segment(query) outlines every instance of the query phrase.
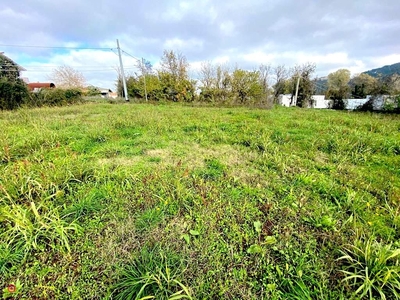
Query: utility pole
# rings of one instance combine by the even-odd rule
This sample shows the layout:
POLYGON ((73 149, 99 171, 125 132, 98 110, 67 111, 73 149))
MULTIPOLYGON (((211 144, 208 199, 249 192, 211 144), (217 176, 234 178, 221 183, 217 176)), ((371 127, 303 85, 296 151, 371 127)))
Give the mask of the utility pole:
POLYGON ((300 75, 298 75, 298 78, 296 88, 295 98, 294 101, 295 99, 294 103, 296 107, 297 106, 298 90, 299 89, 300 75))
POLYGON ((146 85, 146 78, 147 70, 145 69, 146 67, 144 64, 144 59, 143 57, 141 61, 142 65, 142 70, 144 71, 143 75, 144 79, 144 85, 145 97, 147 103, 148 100, 146 85))
POLYGON ((126 102, 127 101, 129 101, 127 90, 126 81, 123 66, 121 54, 121 50, 119 45, 119 41, 117 38, 117 46, 119 58, 121 73, 121 77, 122 77, 124 92, 126 102))

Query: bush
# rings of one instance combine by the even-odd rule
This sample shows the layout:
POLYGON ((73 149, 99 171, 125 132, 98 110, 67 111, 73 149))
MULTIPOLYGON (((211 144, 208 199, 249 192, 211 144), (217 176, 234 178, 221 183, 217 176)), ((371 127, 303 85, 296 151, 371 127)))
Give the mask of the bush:
POLYGON ((38 106, 36 107, 45 106, 60 106, 64 105, 73 104, 82 101, 82 94, 81 90, 77 89, 67 89, 53 88, 51 89, 43 89, 38 93, 31 93, 30 100, 28 104, 30 106, 38 106))
POLYGON ((366 112, 367 111, 371 112, 374 111, 374 100, 375 100, 374 98, 370 98, 368 101, 361 105, 356 108, 357 111, 362 111, 366 112))
POLYGON ((332 109, 338 110, 342 110, 346 109, 347 103, 342 99, 333 99, 332 109))
POLYGON ((28 98, 28 92, 26 84, 22 80, 18 79, 14 81, 10 80, 6 77, 0 78, 0 110, 11 110, 17 108, 23 104, 28 98))

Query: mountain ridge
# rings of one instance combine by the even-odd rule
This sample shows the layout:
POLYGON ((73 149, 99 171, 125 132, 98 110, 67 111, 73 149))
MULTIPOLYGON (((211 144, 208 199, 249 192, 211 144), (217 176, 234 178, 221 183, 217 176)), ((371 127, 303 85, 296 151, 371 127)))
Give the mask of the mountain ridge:
POLYGON ((393 64, 389 65, 386 65, 382 67, 373 69, 363 72, 364 73, 374 77, 385 76, 390 76, 394 74, 399 74, 400 76, 400 62, 398 63, 393 64))

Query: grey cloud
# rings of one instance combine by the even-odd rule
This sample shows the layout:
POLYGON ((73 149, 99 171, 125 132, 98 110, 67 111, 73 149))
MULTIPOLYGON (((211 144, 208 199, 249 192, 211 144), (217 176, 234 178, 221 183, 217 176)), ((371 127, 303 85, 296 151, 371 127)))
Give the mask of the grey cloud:
MULTIPOLYGON (((166 44, 174 40, 199 41, 174 50, 182 51, 190 61, 212 60, 217 57, 229 56, 231 64, 237 62, 240 67, 247 68, 256 67, 242 59, 243 55, 257 50, 277 54, 289 51, 293 52, 326 54, 340 52, 346 53, 349 60, 359 60, 365 62, 366 67, 380 67, 370 64, 374 58, 398 54, 400 47, 400 23, 397 15, 400 10, 400 2, 396 0, 334 0, 328 1, 306 0, 302 1, 288 0, 246 0, 219 1, 213 0, 196 1, 192 0, 149 1, 71 0, 52 1, 48 0, 28 0, 24 1, 4 0, 0 5, 1 31, 0 44, 28 44, 52 46, 65 45, 72 42, 82 46, 90 46, 97 47, 106 44, 114 48, 116 38, 120 38, 122 46, 131 54, 155 60, 161 56, 166 44)), ((41 60, 52 53, 31 49, 9 49, 15 53, 23 51, 28 56, 31 52, 33 57, 39 53, 41 60)), ((291 58, 277 55, 275 64, 296 64, 296 54, 291 58)), ((332 62, 322 62, 318 67, 324 71, 332 67, 332 62)), ((339 68, 348 62, 337 62, 339 68)))

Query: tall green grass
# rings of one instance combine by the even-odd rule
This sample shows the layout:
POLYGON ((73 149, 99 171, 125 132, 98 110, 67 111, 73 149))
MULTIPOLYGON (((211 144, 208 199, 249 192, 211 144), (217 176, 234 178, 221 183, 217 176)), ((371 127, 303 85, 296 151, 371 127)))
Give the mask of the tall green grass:
MULTIPOLYGON (((13 283, 18 297, 48 299, 152 298, 161 299, 319 299, 379 298, 398 299, 398 254, 400 245, 400 119, 397 115, 276 108, 269 110, 241 108, 190 107, 179 104, 158 105, 96 102, 76 106, 18 110, 0 113, 0 214, 0 281, 4 288, 13 283)), ((3 297, 12 297, 13 293, 5 289, 3 297)))

